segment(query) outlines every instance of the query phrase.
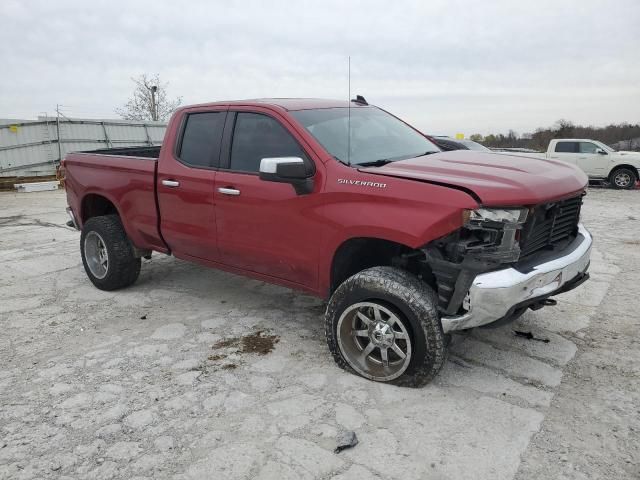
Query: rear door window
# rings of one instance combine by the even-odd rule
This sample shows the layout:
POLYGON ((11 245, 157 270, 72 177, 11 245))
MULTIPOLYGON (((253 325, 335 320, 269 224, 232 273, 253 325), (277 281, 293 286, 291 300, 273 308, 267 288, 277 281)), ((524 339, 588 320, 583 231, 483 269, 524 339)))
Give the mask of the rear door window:
POLYGON ((566 142, 562 141, 564 142, 557 142, 556 146, 555 147, 555 152, 562 153, 577 153, 578 151, 578 142, 566 142))
POLYGON ((194 167, 208 168, 217 166, 219 161, 222 134, 226 116, 225 110, 218 112, 205 112, 188 114, 186 119, 178 154, 179 159, 184 163, 194 167))

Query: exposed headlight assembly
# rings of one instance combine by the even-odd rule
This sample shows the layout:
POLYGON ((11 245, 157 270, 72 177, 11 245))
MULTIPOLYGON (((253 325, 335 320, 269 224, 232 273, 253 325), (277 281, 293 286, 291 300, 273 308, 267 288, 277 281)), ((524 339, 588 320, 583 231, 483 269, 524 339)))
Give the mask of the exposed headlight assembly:
POLYGON ((510 262, 515 261, 519 258, 520 252, 518 241, 519 235, 518 231, 526 220, 529 212, 528 208, 479 208, 472 210, 464 210, 463 215, 463 226, 462 244, 467 252, 474 252, 481 257, 500 262, 510 262))
POLYGON ((486 222, 490 222, 510 224, 523 224, 526 220, 528 213, 528 209, 524 208, 480 208, 473 210, 465 210, 463 214, 463 219, 465 224, 474 223, 476 224, 486 222))

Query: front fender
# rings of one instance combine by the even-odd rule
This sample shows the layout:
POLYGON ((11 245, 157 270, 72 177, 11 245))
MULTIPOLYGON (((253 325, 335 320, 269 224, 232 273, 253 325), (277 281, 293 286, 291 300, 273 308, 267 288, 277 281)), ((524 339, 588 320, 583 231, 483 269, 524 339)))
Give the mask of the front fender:
MULTIPOLYGON (((346 202, 333 203, 324 207, 323 212, 329 226, 321 244, 321 263, 319 267, 319 287, 321 292, 327 292, 330 288, 333 259, 340 246, 350 239, 359 238, 369 238, 389 241, 403 245, 411 249, 416 249, 436 239, 444 236, 462 227, 463 222, 462 209, 456 201, 449 203, 441 202, 403 201, 399 199, 390 199, 385 202, 378 197, 374 203, 358 201, 352 203, 346 202)), ((478 205, 469 197, 465 203, 468 208, 474 208, 478 205)), ((457 190, 455 194, 466 195, 457 190)))

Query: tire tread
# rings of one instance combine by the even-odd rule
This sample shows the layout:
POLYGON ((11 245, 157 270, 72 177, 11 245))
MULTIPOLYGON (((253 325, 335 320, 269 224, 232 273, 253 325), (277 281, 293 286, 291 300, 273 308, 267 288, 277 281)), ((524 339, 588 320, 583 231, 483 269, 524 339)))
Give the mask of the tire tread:
POLYGON ((141 259, 134 256, 132 245, 126 233, 118 215, 104 215, 90 218, 83 226, 80 242, 81 254, 84 267, 89 278, 96 287, 102 290, 109 291, 124 288, 134 283, 138 278, 141 267, 141 259), (100 234, 106 245, 109 257, 109 270, 105 278, 101 279, 94 277, 87 265, 84 250, 84 241, 86 234, 93 230, 100 234))
POLYGON ((631 189, 635 188, 638 178, 637 174, 631 168, 623 167, 616 167, 611 173, 609 178, 609 182, 611 186, 615 189, 631 189), (628 186, 622 187, 615 184, 615 177, 620 171, 624 171, 629 174, 632 181, 628 186))
POLYGON ((419 322, 427 342, 426 355, 421 364, 389 383, 410 387, 420 387, 427 384, 438 374, 445 362, 447 354, 446 341, 442 328, 437 308, 437 297, 434 291, 426 284, 409 272, 393 267, 380 266, 367 269, 355 274, 338 287, 330 299, 325 316, 325 333, 328 345, 334 359, 338 366, 352 373, 357 374, 349 365, 343 357, 337 344, 336 325, 341 312, 338 308, 341 302, 349 293, 358 288, 370 290, 373 297, 377 293, 385 293, 392 296, 413 311, 419 322))

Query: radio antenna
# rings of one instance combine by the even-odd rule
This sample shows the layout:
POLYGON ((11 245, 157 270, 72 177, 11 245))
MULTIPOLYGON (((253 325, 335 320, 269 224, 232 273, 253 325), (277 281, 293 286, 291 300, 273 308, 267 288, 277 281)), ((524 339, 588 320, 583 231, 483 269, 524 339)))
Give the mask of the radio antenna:
POLYGON ((347 138, 347 163, 350 167, 350 141, 351 131, 350 127, 351 111, 350 113, 351 107, 351 83, 350 60, 350 55, 348 58, 348 133, 347 138))

